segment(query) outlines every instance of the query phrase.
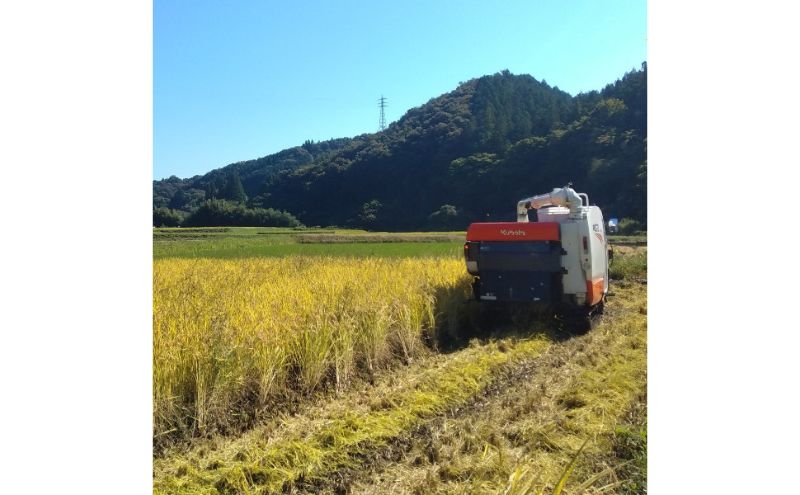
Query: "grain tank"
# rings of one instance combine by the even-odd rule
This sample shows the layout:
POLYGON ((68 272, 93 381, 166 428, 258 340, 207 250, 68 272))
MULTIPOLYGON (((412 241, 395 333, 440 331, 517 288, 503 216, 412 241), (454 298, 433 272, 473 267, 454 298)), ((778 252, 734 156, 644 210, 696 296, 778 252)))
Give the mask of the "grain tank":
POLYGON ((548 193, 523 199, 517 203, 517 222, 472 223, 468 229, 464 248, 467 271, 474 276, 473 291, 475 299, 484 302, 515 302, 536 303, 576 315, 588 316, 602 310, 609 283, 608 271, 609 253, 602 213, 598 206, 590 206, 588 195, 573 191, 571 184, 548 193), (536 210, 537 222, 530 222, 528 215, 530 209, 536 210))

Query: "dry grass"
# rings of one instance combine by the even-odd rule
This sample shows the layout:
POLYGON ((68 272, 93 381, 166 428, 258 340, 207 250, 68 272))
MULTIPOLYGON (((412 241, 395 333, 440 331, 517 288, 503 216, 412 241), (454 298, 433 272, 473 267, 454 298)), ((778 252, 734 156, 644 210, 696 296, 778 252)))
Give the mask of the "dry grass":
POLYGON ((503 381, 502 390, 467 413, 443 418, 416 438, 401 460, 373 473, 355 485, 353 493, 366 494, 395 493, 430 494, 502 493, 515 494, 555 493, 559 486, 563 494, 614 493, 623 485, 627 460, 613 456, 616 428, 632 405, 638 401, 646 385, 646 288, 638 283, 615 289, 619 294, 609 302, 604 322, 590 333, 553 346, 529 367, 519 367, 503 381), (575 463, 568 479, 563 478, 573 459, 575 463), (588 440, 582 454, 576 457, 576 451, 588 440))
POLYGON ((404 368, 391 375, 382 376, 374 386, 348 391, 339 398, 312 408, 296 416, 282 418, 281 425, 258 427, 235 439, 215 438, 191 450, 155 460, 155 493, 274 493, 306 485, 331 488, 328 477, 341 470, 358 469, 360 463, 378 456, 391 440, 404 435, 430 418, 444 413, 464 403, 489 384, 495 373, 505 365, 520 359, 539 355, 550 346, 550 341, 541 335, 524 341, 505 341, 502 346, 495 343, 473 346, 451 355, 431 354, 413 366, 404 368))
POLYGON ((197 260, 166 259, 154 261, 153 352, 154 436, 156 445, 217 432, 230 432, 259 418, 289 393, 308 395, 320 389, 345 390, 357 373, 370 374, 401 359, 407 363, 425 351, 425 341, 430 341, 437 325, 459 309, 453 301, 467 299, 470 282, 459 259, 374 259, 290 257, 281 259, 197 260))

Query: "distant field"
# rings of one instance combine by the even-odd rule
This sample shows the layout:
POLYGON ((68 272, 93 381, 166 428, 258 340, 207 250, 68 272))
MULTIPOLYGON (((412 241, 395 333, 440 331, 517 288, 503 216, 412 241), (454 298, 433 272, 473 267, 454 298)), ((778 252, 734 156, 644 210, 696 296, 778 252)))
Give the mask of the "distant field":
POLYGON ((609 235, 609 243, 616 245, 647 245, 647 235, 609 235))
MULTIPOLYGON (((352 229, 304 229, 251 227, 211 227, 206 228, 159 228, 153 230, 153 255, 154 259, 169 258, 211 258, 282 257, 291 255, 377 257, 425 257, 429 256, 460 257, 466 232, 406 232, 400 233, 370 232, 352 229)), ((610 236, 609 240, 613 246, 646 246, 647 236, 610 236)))
POLYGON ((460 256, 464 238, 464 232, 433 233, 429 232, 411 233, 376 233, 360 230, 338 229, 300 229, 233 227, 212 228, 174 228, 154 229, 153 255, 155 259, 172 257, 183 258, 210 257, 215 258, 274 257, 294 255, 325 256, 392 257, 460 256))

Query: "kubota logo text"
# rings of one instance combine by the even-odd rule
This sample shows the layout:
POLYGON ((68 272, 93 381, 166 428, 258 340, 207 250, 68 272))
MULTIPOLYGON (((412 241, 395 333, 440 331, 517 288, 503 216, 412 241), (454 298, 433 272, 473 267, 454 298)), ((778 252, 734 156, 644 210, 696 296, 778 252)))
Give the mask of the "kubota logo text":
POLYGON ((511 230, 501 229, 500 232, 502 235, 509 236, 525 236, 526 234, 527 233, 523 230, 511 230))

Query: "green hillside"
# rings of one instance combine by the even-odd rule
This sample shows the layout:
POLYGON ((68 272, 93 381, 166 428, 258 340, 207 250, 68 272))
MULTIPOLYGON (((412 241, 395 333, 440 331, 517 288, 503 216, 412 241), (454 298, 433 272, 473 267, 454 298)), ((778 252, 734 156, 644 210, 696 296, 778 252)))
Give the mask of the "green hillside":
POLYGON ((263 225, 293 226, 297 224, 364 228, 372 230, 461 230, 475 220, 513 220, 516 200, 572 182, 578 191, 588 193, 593 204, 598 204, 607 216, 626 217, 646 224, 646 158, 647 106, 646 63, 602 90, 572 96, 529 75, 514 75, 506 71, 461 83, 456 89, 410 111, 382 132, 321 142, 310 142, 255 160, 236 163, 194 178, 154 181, 154 204, 157 225, 181 222, 198 226, 210 221, 236 225, 256 221, 263 225), (187 219, 183 218, 212 198, 239 203, 238 207, 217 201, 187 219), (178 212, 171 221, 163 221, 170 208, 178 212))

